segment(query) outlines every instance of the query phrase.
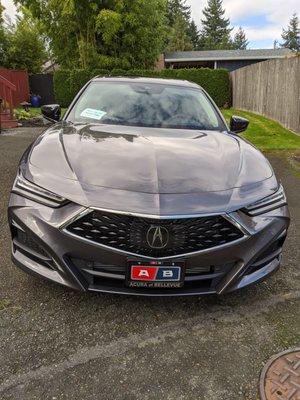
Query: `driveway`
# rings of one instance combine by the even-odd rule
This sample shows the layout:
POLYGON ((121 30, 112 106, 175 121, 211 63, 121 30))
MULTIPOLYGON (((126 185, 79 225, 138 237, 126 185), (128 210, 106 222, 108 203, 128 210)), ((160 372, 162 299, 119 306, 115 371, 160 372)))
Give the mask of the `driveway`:
POLYGON ((282 268, 267 281, 242 291, 221 297, 153 298, 122 297, 117 295, 80 293, 31 277, 14 267, 10 259, 10 240, 6 217, 6 207, 10 188, 16 171, 18 160, 27 146, 39 132, 39 128, 20 128, 0 137, 0 226, 0 399, 98 399, 111 400, 204 399, 214 400, 257 399, 257 387, 260 370, 271 355, 288 348, 299 346, 300 340, 300 265, 299 231, 300 227, 300 177, 291 170, 287 161, 277 154, 268 154, 269 158, 286 189, 292 217, 292 222, 285 248, 282 268))

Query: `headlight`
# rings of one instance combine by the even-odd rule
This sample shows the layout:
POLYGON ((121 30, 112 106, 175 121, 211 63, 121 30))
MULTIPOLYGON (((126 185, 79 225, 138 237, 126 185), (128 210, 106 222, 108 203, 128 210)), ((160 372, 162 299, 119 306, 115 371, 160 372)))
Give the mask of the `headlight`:
POLYGON ((13 185, 12 192, 16 193, 31 200, 32 200, 50 207, 56 208, 64 205, 69 202, 64 198, 50 191, 32 183, 26 180, 22 175, 20 171, 15 180, 13 185))
POLYGON ((283 188, 281 184, 277 192, 258 201, 249 205, 243 209, 244 212, 251 216, 255 216, 268 212, 285 205, 287 204, 286 196, 283 188))

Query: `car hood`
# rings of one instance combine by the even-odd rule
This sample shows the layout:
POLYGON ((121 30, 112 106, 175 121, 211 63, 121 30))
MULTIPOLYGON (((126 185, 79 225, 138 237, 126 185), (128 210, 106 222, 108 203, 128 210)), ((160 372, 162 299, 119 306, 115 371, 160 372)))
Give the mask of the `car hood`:
POLYGON ((234 191, 245 192, 258 191, 267 186, 264 182, 269 180, 267 194, 277 186, 272 169, 263 155, 246 141, 234 135, 218 132, 175 129, 162 129, 105 125, 76 125, 62 122, 50 128, 35 141, 30 152, 27 173, 29 179, 54 192, 65 193, 65 197, 73 199, 84 205, 102 207, 107 206, 107 198, 111 198, 114 207, 120 208, 122 201, 128 198, 155 198, 161 208, 162 199, 181 198, 209 198, 213 193, 219 198, 227 192, 231 199, 234 191), (100 197, 95 198, 97 192, 100 197), (117 203, 113 201, 117 197, 117 203))

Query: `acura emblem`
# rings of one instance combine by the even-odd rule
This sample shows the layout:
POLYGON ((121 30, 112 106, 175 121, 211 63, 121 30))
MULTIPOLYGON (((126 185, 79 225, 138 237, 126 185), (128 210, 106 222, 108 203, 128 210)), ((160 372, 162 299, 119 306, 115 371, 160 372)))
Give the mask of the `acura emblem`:
POLYGON ((152 226, 148 229, 146 237, 149 247, 155 249, 161 249, 167 246, 169 239, 169 233, 167 229, 165 227, 161 226, 152 226))

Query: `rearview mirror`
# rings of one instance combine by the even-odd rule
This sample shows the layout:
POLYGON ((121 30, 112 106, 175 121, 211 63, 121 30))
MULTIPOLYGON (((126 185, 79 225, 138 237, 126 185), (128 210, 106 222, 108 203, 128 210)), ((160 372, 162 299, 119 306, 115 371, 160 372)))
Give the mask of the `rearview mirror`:
POLYGON ((242 132, 246 130, 249 124, 249 122, 247 119, 237 116, 232 116, 230 120, 230 131, 234 133, 238 133, 242 132))
POLYGON ((60 121, 61 111, 60 105, 56 104, 51 104, 49 105, 45 105, 41 107, 41 111, 44 118, 49 121, 54 122, 60 121))

